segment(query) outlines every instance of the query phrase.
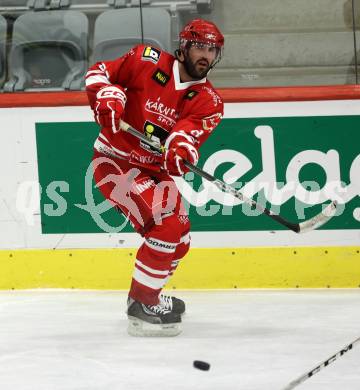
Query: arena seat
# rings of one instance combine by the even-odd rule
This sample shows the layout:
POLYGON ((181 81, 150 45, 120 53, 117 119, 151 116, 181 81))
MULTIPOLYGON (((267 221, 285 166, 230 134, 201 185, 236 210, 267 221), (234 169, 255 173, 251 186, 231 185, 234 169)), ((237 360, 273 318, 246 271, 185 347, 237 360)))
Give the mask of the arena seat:
POLYGON ((7 22, 5 18, 1 15, 0 16, 0 88, 2 87, 5 80, 6 70, 6 47, 7 27, 7 22))
POLYGON ((28 91, 40 89, 53 90, 80 90, 84 84, 83 76, 87 67, 87 54, 88 20, 85 14, 77 11, 57 11, 49 11, 27 12, 15 20, 9 57, 9 80, 4 87, 4 91, 28 91))
MULTIPOLYGON (((116 9, 100 14, 96 20, 95 24, 92 63, 103 60, 112 60, 124 54, 132 47, 142 42, 141 26, 140 21, 140 8, 129 8, 127 9, 116 9)), ((171 50, 171 18, 169 14, 165 9, 159 8, 143 8, 142 11, 144 43, 158 47, 165 50, 171 50)))
POLYGON ((218 23, 225 35, 225 44, 224 57, 210 77, 217 87, 238 86, 253 87, 270 86, 314 85, 355 83, 354 62, 354 40, 352 28, 352 17, 351 0, 336 2, 329 0, 312 0, 290 1, 285 4, 283 0, 241 0, 217 0, 213 20, 218 23))
POLYGON ((351 32, 343 31, 337 32, 298 32, 254 33, 248 34, 244 33, 240 36, 227 36, 225 50, 226 55, 211 76, 211 80, 218 86, 227 86, 231 85, 244 86, 304 85, 331 84, 345 84, 350 66, 354 62, 353 58, 354 52, 351 32), (329 51, 329 47, 334 48, 329 51))

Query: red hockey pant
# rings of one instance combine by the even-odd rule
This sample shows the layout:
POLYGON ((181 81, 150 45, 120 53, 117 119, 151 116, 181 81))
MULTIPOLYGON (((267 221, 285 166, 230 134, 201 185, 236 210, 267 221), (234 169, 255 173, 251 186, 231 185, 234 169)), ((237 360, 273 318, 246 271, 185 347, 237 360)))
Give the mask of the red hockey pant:
POLYGON ((175 270, 180 259, 184 257, 190 247, 190 224, 188 216, 182 203, 180 194, 173 179, 165 173, 160 173, 130 165, 127 161, 109 157, 95 151, 93 163, 94 171, 94 179, 99 189, 106 198, 128 218, 135 230, 143 236, 145 240, 139 249, 136 256, 135 265, 129 296, 134 299, 148 305, 156 305, 161 290, 175 270))

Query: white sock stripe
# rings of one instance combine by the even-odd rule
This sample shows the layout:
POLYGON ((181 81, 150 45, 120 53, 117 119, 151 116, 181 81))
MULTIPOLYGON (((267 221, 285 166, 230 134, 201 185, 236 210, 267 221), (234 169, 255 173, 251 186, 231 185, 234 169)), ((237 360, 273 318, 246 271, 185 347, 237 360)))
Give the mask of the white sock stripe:
POLYGON ((147 266, 140 261, 141 260, 136 259, 135 264, 139 266, 145 270, 155 275, 162 275, 167 276, 169 271, 167 270, 157 270, 147 266))
POLYGON ((145 240, 145 244, 152 249, 153 249, 160 252, 169 253, 174 253, 178 244, 178 243, 167 242, 156 239, 150 237, 145 240))
POLYGON ((155 289, 160 289, 165 285, 166 281, 166 277, 164 278, 155 278, 148 275, 143 272, 139 269, 135 267, 133 275, 133 279, 142 284, 150 288, 155 289))

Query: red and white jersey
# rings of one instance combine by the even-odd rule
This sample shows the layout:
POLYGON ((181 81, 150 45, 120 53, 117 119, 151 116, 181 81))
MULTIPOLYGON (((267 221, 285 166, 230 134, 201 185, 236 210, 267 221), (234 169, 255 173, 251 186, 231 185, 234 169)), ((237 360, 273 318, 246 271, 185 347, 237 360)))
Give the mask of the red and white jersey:
MULTIPOLYGON (((178 133, 190 137, 196 148, 200 147, 220 121, 223 115, 223 102, 209 81, 205 78, 201 80, 188 82, 181 82, 179 72, 179 64, 175 57, 154 47, 139 45, 130 50, 127 54, 113 61, 106 61, 97 63, 88 70, 86 77, 86 89, 91 107, 94 108, 97 93, 99 89, 109 85, 119 85, 126 90, 127 101, 122 119, 138 130, 143 132, 154 141, 157 141, 166 146, 178 133)), ((121 131, 114 133, 111 128, 102 128, 98 138, 95 143, 95 149, 103 153, 126 159, 132 163, 139 165, 150 166, 156 169, 161 164, 161 156, 130 134, 121 131)))

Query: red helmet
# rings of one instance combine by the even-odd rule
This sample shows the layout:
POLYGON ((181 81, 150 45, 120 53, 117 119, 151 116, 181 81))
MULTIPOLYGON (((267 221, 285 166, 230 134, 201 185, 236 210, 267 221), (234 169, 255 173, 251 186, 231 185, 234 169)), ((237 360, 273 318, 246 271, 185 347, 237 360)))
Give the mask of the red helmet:
POLYGON ((187 42, 196 42, 205 44, 217 47, 221 51, 224 45, 224 37, 220 31, 215 24, 209 21, 201 19, 194 19, 186 25, 180 33, 180 48, 185 49, 187 42))

